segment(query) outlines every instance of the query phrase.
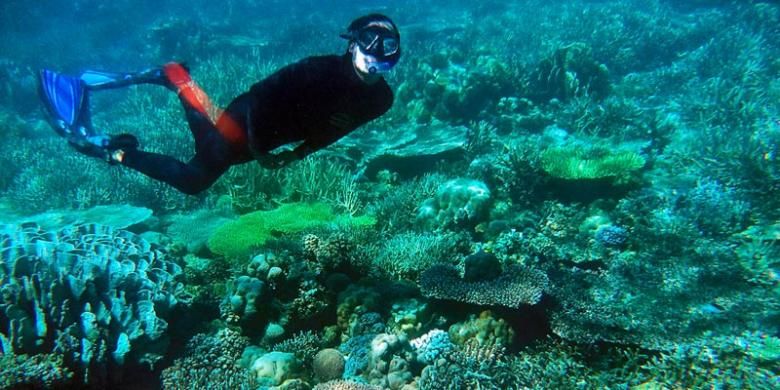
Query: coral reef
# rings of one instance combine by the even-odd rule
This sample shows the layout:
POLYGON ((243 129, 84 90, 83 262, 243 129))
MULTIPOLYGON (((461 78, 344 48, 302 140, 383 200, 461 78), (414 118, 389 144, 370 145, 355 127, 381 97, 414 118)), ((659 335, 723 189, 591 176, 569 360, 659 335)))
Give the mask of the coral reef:
POLYGON ((588 96, 598 100, 606 97, 610 93, 609 73, 606 66, 595 61, 590 47, 583 43, 576 42, 557 49, 550 56, 539 63, 538 68, 530 77, 531 83, 530 89, 534 100, 545 103, 551 99, 568 100, 580 96, 588 96))
POLYGON ((164 356, 168 343, 167 327, 174 310, 191 299, 177 280, 182 273, 181 268, 160 250, 134 234, 100 225, 79 225, 54 232, 45 231, 34 225, 5 225, 2 229, 2 267, 0 275, 3 291, 0 322, 2 326, 3 348, 10 347, 15 354, 57 352, 63 355, 68 366, 79 370, 86 382, 92 375, 103 375, 108 364, 142 364, 153 365, 164 356))
POLYGON ((444 228, 452 226, 473 226, 483 221, 486 216, 491 199, 491 192, 484 183, 478 181, 466 179, 456 179, 444 183, 437 192, 434 198, 427 200, 418 208, 417 219, 419 223, 425 226, 436 228, 444 228))
POLYGON ((455 267, 450 265, 433 265, 420 276, 420 287, 424 295, 431 298, 452 300, 486 306, 495 305, 517 308, 522 305, 532 305, 538 303, 548 283, 548 277, 541 271, 519 265, 513 265, 504 270, 501 275, 493 279, 474 281, 468 281, 461 278, 459 270, 455 267))
MULTIPOLYGON (((172 61, 185 61, 213 101, 223 105, 284 65, 308 56, 334 52, 336 35, 355 14, 351 7, 291 7, 285 2, 199 2, 192 12, 171 13, 170 5, 119 1, 92 8, 80 0, 68 5, 8 2, 0 4, 0 31, 5 32, 0 59, 0 331, 0 387, 287 389, 399 389, 406 390, 554 388, 778 388, 780 252, 780 80, 780 5, 770 1, 563 1, 485 2, 396 1, 379 10, 398 19, 404 55, 386 79, 396 97, 391 111, 316 154, 274 171, 251 163, 232 166, 207 192, 191 197, 138 173, 77 154, 46 125, 36 98, 35 69, 45 66, 71 73, 85 68, 131 70, 172 61), (114 21, 118 14, 125 20, 119 39, 114 21), (40 22, 53 12, 64 17, 40 22)), ((187 161, 194 150, 177 95, 157 84, 90 94, 94 128, 107 134, 134 133, 145 150, 187 161)))
POLYGON ((268 240, 277 235, 298 233, 317 228, 323 228, 331 224, 346 226, 370 226, 374 224, 373 218, 366 216, 361 217, 341 216, 334 214, 331 207, 323 203, 293 203, 283 205, 273 210, 265 211, 258 211, 241 216, 238 220, 229 222, 218 228, 211 236, 208 241, 208 247, 212 251, 232 259, 248 259, 252 250, 261 246, 268 240))
POLYGON ((541 165, 545 172, 556 178, 571 180, 595 179, 608 178, 621 182, 627 181, 633 173, 642 168, 646 161, 642 156, 634 152, 626 151, 617 151, 597 148, 578 147, 555 147, 545 150, 541 156, 541 165))
POLYGON ((204 334, 198 334, 188 341, 185 351, 185 356, 174 361, 173 365, 163 370, 161 377, 163 389, 193 389, 198 388, 221 389, 245 389, 256 388, 258 383, 253 372, 239 364, 239 359, 248 343, 247 338, 241 336, 238 332, 227 329, 223 329, 212 335, 204 334))
POLYGON ((315 377, 319 380, 324 382, 341 378, 344 373, 345 364, 345 360, 342 354, 336 349, 329 348, 319 351, 314 357, 312 367, 315 377))
POLYGON ((9 351, 4 351, 0 358, 0 388, 6 389, 25 388, 64 388, 72 385, 73 373, 65 366, 62 355, 50 354, 39 354, 31 356, 23 355, 16 356, 7 352, 9 351))
POLYGON ((378 386, 370 385, 358 382, 347 381, 341 380, 336 380, 324 383, 320 383, 313 388, 315 390, 380 390, 384 387, 378 386))

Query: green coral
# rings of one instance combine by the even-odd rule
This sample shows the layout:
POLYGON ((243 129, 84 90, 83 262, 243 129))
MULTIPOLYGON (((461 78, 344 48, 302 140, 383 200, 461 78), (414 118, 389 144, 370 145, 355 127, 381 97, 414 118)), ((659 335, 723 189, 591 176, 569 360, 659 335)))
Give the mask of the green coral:
POLYGON ((322 203, 289 203, 272 210, 252 212, 244 215, 236 220, 226 223, 217 229, 208 240, 208 248, 213 252, 231 259, 245 259, 249 257, 253 248, 261 246, 269 239, 283 235, 300 233, 312 229, 322 228, 332 225, 339 227, 361 227, 372 226, 376 220, 370 216, 353 217, 335 214, 329 205, 322 203))
POLYGON ((639 154, 631 151, 620 150, 612 151, 604 147, 587 147, 579 146, 552 147, 545 150, 541 155, 541 165, 544 171, 555 178, 570 180, 613 178, 618 181, 626 180, 635 172, 642 168, 647 160, 639 154))

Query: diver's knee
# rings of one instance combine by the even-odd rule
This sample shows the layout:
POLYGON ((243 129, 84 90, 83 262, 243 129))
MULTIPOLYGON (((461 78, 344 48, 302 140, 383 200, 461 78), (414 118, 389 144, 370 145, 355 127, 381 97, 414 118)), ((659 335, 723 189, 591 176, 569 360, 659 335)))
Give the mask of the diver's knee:
POLYGON ((211 187, 211 183, 203 184, 205 183, 187 183, 177 187, 179 191, 187 195, 197 195, 211 187))
POLYGON ((219 176, 215 177, 208 176, 210 177, 192 178, 182 183, 176 188, 180 191, 188 195, 197 195, 205 191, 211 187, 215 183, 219 176))

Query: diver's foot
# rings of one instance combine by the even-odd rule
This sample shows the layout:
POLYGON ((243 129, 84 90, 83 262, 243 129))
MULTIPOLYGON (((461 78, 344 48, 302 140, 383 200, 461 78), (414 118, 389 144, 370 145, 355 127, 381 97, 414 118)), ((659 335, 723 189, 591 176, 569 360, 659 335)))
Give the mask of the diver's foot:
POLYGON ((106 146, 106 160, 110 165, 119 164, 123 161, 126 150, 137 149, 139 145, 137 138, 131 134, 124 133, 116 135, 110 137, 106 146))
POLYGON ((189 68, 184 64, 174 62, 170 62, 160 67, 151 68, 140 72, 133 76, 147 83, 161 85, 171 90, 177 91, 179 86, 192 80, 189 74, 189 68))
POLYGON ((137 138, 131 134, 119 134, 111 136, 103 135, 89 137, 85 137, 81 139, 75 139, 68 141, 76 150, 85 155, 103 160, 112 165, 121 163, 126 150, 137 149, 139 145, 137 138))
POLYGON ((110 136, 106 145, 106 149, 110 150, 125 149, 134 149, 138 148, 139 144, 138 140, 134 135, 126 133, 110 136))

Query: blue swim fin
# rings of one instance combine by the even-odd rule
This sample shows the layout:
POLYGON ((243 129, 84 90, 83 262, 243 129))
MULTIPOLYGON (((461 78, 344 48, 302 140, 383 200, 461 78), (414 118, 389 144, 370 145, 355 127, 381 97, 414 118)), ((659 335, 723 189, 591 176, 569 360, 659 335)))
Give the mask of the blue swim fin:
POLYGON ((56 126, 64 131, 78 127, 83 112, 83 108, 86 98, 86 92, 84 82, 78 77, 63 75, 50 70, 43 69, 39 72, 40 91, 41 97, 45 104, 50 114, 57 120, 65 122, 56 126))
POLYGON ((39 91, 42 99, 52 119, 50 123, 57 133, 68 141, 70 145, 83 154, 105 160, 113 164, 118 162, 112 158, 113 152, 119 149, 134 149, 138 147, 138 140, 131 134, 122 134, 110 136, 96 131, 92 128, 88 104, 88 92, 92 89, 110 88, 137 83, 135 79, 123 74, 114 74, 92 71, 88 71, 77 77, 65 75, 49 70, 44 69, 39 72, 39 91))

